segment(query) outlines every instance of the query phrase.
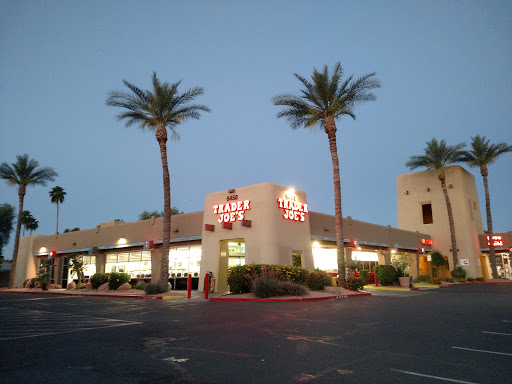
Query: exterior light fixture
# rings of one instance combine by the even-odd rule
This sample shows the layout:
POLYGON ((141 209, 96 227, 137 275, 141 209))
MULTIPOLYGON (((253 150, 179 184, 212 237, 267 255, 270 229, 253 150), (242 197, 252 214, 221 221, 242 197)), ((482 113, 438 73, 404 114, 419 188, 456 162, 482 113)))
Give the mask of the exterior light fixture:
POLYGON ((451 185, 450 183, 448 186, 449 189, 452 189, 453 187, 452 183, 451 185))
POLYGON ((319 242, 314 242, 313 245, 314 248, 318 248, 320 246, 319 242))
POLYGON ((117 244, 119 245, 123 245, 127 244, 127 241, 125 237, 124 236, 120 236, 122 237, 118 240, 117 244))
POLYGON ((406 189, 405 194, 408 195, 409 193, 408 189, 407 191, 406 189))
POLYGON ((428 188, 427 186, 426 191, 429 192, 430 190, 429 186, 428 188))
POLYGON ((47 253, 48 251, 46 247, 42 247, 39 249, 39 253, 47 253))

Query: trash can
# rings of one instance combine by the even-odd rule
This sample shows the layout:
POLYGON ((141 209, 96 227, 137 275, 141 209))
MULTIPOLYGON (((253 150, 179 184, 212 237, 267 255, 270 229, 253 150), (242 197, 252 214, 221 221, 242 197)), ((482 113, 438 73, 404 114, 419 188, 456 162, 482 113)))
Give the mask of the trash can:
POLYGON ((209 288, 209 292, 212 293, 216 290, 215 289, 216 278, 212 277, 211 276, 209 288))

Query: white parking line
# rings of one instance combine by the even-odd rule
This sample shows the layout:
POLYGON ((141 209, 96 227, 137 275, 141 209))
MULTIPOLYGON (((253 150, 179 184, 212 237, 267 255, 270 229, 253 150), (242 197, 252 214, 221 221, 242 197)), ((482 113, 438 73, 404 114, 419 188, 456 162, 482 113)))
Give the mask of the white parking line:
POLYGON ((430 375, 422 374, 414 372, 407 371, 395 369, 390 369, 393 371, 399 372, 411 375, 436 379, 449 382, 465 384, 477 384, 479 383, 465 381, 447 378, 445 377, 434 376, 430 375))
POLYGON ((452 346, 451 348, 470 351, 486 353, 493 354, 503 355, 508 356, 512 356, 512 353, 508 353, 492 351, 475 349, 460 347, 452 346))
POLYGON ((482 331, 482 333, 491 334, 499 335, 512 336, 512 334, 508 333, 493 332, 487 331, 482 331))
POLYGON ((512 322, 512 320, 504 320, 502 321, 508 323, 512 322))

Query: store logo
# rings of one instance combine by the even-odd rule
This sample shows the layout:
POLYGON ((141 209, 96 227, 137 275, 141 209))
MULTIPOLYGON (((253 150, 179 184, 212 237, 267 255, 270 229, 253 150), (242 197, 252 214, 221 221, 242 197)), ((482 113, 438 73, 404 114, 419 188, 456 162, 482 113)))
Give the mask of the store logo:
POLYGON ((430 245, 432 245, 432 240, 428 239, 421 239, 421 244, 430 245))
POLYGON ((308 213, 308 208, 307 204, 304 204, 297 201, 294 189, 290 189, 284 193, 285 198, 278 198, 277 200, 278 208, 284 209, 283 218, 287 220, 305 222, 305 214, 308 213))
MULTIPOLYGON (((492 235, 493 245, 494 247, 501 246, 503 246, 503 240, 501 235, 494 235, 493 237, 492 235)), ((487 243, 490 247, 490 236, 487 236, 487 243)))
POLYGON ((244 220, 245 215, 245 211, 250 209, 250 200, 243 200, 245 201, 240 201, 223 204, 213 206, 213 214, 220 214, 218 221, 220 223, 229 223, 244 220))

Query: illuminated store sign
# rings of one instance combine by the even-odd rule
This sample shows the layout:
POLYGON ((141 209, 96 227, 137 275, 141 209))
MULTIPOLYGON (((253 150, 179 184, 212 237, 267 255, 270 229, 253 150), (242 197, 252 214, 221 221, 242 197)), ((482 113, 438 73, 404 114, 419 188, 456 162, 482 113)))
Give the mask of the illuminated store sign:
POLYGON ((220 223, 229 223, 244 220, 245 211, 250 209, 250 200, 243 200, 245 201, 240 201, 217 205, 213 205, 213 214, 220 214, 218 221, 220 223))
POLYGON ((432 245, 432 240, 426 239, 421 239, 421 244, 430 245, 432 245))
MULTIPOLYGON (((501 235, 494 235, 492 236, 493 242, 493 246, 496 247, 502 247, 503 245, 503 240, 501 235)), ((487 236, 487 244, 490 245, 490 236, 487 236)))
POLYGON ((288 219, 286 220, 305 222, 305 213, 308 213, 308 205, 296 201, 296 196, 293 189, 285 192, 285 198, 278 198, 277 203, 279 208, 284 209, 283 218, 288 219))

